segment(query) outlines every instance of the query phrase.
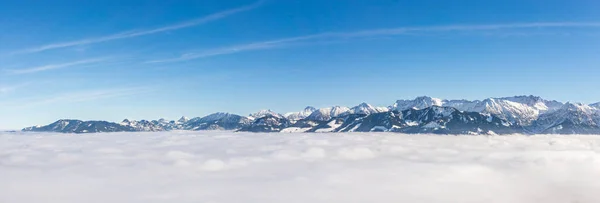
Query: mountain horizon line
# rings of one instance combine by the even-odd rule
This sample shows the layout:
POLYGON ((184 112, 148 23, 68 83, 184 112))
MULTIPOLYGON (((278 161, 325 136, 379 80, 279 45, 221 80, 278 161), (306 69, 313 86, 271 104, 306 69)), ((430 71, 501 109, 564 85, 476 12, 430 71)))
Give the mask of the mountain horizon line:
POLYGON ((266 109, 244 116, 223 112, 218 112, 202 117, 189 118, 184 116, 177 120, 160 119, 156 120, 135 120, 125 119, 119 123, 114 123, 106 121, 84 121, 72 119, 61 119, 49 125, 28 127, 21 131, 66 132, 80 133, 97 132, 145 131, 192 130, 230 130, 254 132, 367 132, 379 131, 416 133, 431 132, 441 134, 508 134, 512 133, 535 134, 544 132, 572 134, 577 133, 600 134, 600 103, 586 104, 568 102, 564 103, 553 100, 546 100, 541 97, 530 95, 509 97, 489 98, 482 100, 446 100, 424 96, 417 97, 411 100, 397 100, 393 105, 386 107, 375 107, 365 102, 353 107, 335 106, 316 109, 310 105, 297 112, 289 112, 283 114, 266 109))
MULTIPOLYGON (((455 99, 444 99, 424 95, 422 96, 417 96, 412 100, 425 100, 430 99, 434 101, 438 100, 443 102, 444 101, 458 101, 477 102, 481 102, 490 99, 496 99, 519 98, 534 98, 546 100, 542 98, 543 97, 532 95, 518 95, 510 97, 491 97, 481 100, 455 99)), ((561 102, 556 100, 547 100, 548 101, 559 102, 565 104, 571 103, 576 104, 583 104, 591 106, 600 106, 600 101, 593 103, 573 102, 569 101, 565 102, 561 102)), ((267 111, 276 112, 280 114, 285 116, 286 114, 295 113, 294 111, 290 112, 283 113, 271 110, 271 108, 263 108, 256 112, 252 113, 246 115, 251 116, 258 113, 262 111, 267 111)), ((342 107, 347 107, 347 106, 338 105, 334 105, 325 107, 318 108, 313 105, 308 105, 304 107, 304 110, 308 108, 319 109, 325 108, 342 107)), ((244 114, 235 113, 227 111, 217 111, 212 113, 204 116, 206 116, 217 113, 225 113, 239 115, 244 115, 244 114)), ((156 120, 170 120, 163 117, 156 119, 138 119, 139 120, 149 120, 147 121, 156 120)), ((190 117, 183 114, 179 119, 186 118, 197 118, 203 116, 194 116, 190 117)), ((348 107, 350 108, 358 107, 362 105, 372 105, 367 102, 363 102, 353 107, 348 107)), ((392 108, 395 103, 387 107, 383 106, 372 106, 378 108, 392 108)), ((79 120, 76 118, 59 118, 65 120, 79 120)), ((402 101, 408 101, 411 99, 399 99, 395 102, 402 101)), ((93 119, 87 121, 102 121, 102 119, 93 119)), ((136 120, 136 119, 124 118, 124 120, 136 120)), ((121 122, 119 121, 112 121, 115 122, 121 122)))

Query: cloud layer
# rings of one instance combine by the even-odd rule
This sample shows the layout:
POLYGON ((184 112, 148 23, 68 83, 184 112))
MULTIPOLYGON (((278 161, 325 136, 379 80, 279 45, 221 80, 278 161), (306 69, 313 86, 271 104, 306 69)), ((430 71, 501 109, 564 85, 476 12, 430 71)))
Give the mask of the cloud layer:
POLYGON ((541 202, 553 203, 576 202, 596 202, 600 197, 597 191, 600 187, 600 136, 446 136, 387 134, 254 134, 223 132, 162 132, 158 133, 123 133, 72 135, 42 133, 38 134, 4 133, 0 137, 0 202, 43 202, 78 203, 125 202, 129 203, 144 202, 246 202, 250 203, 279 202, 299 203, 364 202, 415 202, 430 203, 447 202, 480 203, 518 203, 541 202))

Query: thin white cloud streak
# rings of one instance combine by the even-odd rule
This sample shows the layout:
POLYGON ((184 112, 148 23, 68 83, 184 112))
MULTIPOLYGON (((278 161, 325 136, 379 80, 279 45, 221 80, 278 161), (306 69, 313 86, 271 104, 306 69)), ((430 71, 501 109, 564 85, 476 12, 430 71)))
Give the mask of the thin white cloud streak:
POLYGON ((147 63, 160 63, 184 61, 214 56, 232 54, 240 52, 288 47, 291 43, 313 40, 349 38, 385 36, 408 34, 415 32, 439 32, 462 31, 475 31, 490 30, 513 29, 551 28, 600 28, 600 23, 593 22, 591 23, 567 22, 542 22, 540 23, 497 24, 483 25, 456 25, 440 26, 418 27, 406 27, 386 29, 379 29, 350 32, 330 32, 275 40, 269 41, 259 42, 209 50, 195 53, 188 53, 176 58, 147 61, 147 63))
POLYGON ((49 50, 70 47, 82 45, 91 44, 109 41, 135 37, 153 34, 167 31, 176 30, 199 25, 224 18, 238 13, 254 9, 260 6, 264 1, 259 1, 253 4, 224 11, 212 14, 201 18, 188 21, 177 24, 167 26, 149 30, 135 31, 130 31, 106 36, 94 38, 85 39, 74 41, 50 44, 40 46, 22 50, 11 53, 15 54, 34 53, 49 50))
POLYGON ((317 35, 313 35, 282 39, 270 41, 260 42, 241 45, 229 47, 214 49, 196 53, 189 53, 185 54, 180 57, 171 59, 159 60, 147 61, 147 63, 157 63, 172 62, 190 60, 199 58, 203 58, 213 56, 231 54, 239 52, 266 49, 270 49, 280 47, 283 45, 287 45, 287 43, 291 43, 296 42, 313 39, 320 37, 326 34, 319 34, 317 35))
POLYGON ((30 68, 20 69, 7 70, 8 73, 17 75, 24 74, 28 74, 57 69, 61 69, 78 66, 79 65, 90 64, 99 62, 104 61, 107 59, 105 58, 95 58, 93 59, 88 59, 71 62, 59 64, 54 64, 46 65, 35 67, 30 68))

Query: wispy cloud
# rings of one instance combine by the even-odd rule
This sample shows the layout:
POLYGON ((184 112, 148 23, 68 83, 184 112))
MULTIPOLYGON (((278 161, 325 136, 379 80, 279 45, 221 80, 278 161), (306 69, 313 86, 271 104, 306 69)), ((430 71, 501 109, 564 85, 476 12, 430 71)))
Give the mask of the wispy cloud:
POLYGON ((109 41, 141 36, 153 34, 167 31, 176 30, 199 25, 202 24, 221 19, 234 14, 254 9, 260 6, 264 1, 259 1, 253 4, 224 11, 216 13, 200 18, 180 23, 158 28, 148 30, 134 31, 130 31, 111 35, 93 38, 84 39, 75 41, 56 43, 39 46, 17 51, 12 53, 13 54, 35 53, 44 51, 49 50, 82 45, 91 44, 109 41))
POLYGON ((267 49, 271 49, 287 45, 291 43, 323 37, 330 34, 319 34, 317 35, 313 35, 282 39, 270 41, 259 42, 227 47, 208 50, 200 52, 192 53, 188 53, 176 58, 160 60, 147 61, 147 63, 157 63, 172 62, 189 60, 214 56, 221 55, 231 54, 241 52, 255 50, 267 49))
POLYGON ((199 52, 187 53, 175 58, 147 61, 147 63, 159 63, 185 61, 190 60, 214 56, 232 54, 240 52, 279 48, 284 48, 299 42, 303 42, 313 40, 331 40, 346 39, 366 37, 389 36, 407 34, 412 34, 418 32, 439 32, 462 31, 476 31, 491 30, 514 29, 556 28, 600 28, 600 23, 593 22, 591 23, 569 22, 543 22, 539 23, 527 23, 505 24, 471 25, 455 25, 439 26, 417 27, 406 27, 382 29, 365 30, 350 32, 329 32, 311 35, 301 36, 268 41, 258 42, 227 47, 208 50, 199 52))
POLYGON ((89 64, 100 62, 106 60, 106 58, 94 58, 92 59, 88 59, 71 62, 59 64, 52 64, 35 67, 19 69, 6 70, 6 72, 10 73, 11 74, 29 74, 34 73, 51 70, 58 69, 73 67, 80 65, 89 64))

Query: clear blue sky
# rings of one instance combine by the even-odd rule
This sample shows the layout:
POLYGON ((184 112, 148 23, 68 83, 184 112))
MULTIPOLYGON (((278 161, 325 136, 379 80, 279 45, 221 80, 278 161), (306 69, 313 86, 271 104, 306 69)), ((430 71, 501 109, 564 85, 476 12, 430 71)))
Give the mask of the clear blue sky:
POLYGON ((31 125, 46 124, 61 118, 119 121, 125 118, 140 119, 177 118, 183 115, 193 117, 220 111, 244 114, 267 108, 280 112, 297 111, 308 105, 319 107, 335 105, 352 106, 364 101, 378 106, 389 106, 397 99, 413 98, 422 95, 451 99, 462 98, 469 99, 532 94, 551 99, 589 103, 600 101, 600 3, 596 0, 464 0, 460 1, 434 0, 267 0, 260 2, 252 0, 140 1, 136 0, 66 1, 9 0, 0 2, 0 129, 16 129, 31 125))

